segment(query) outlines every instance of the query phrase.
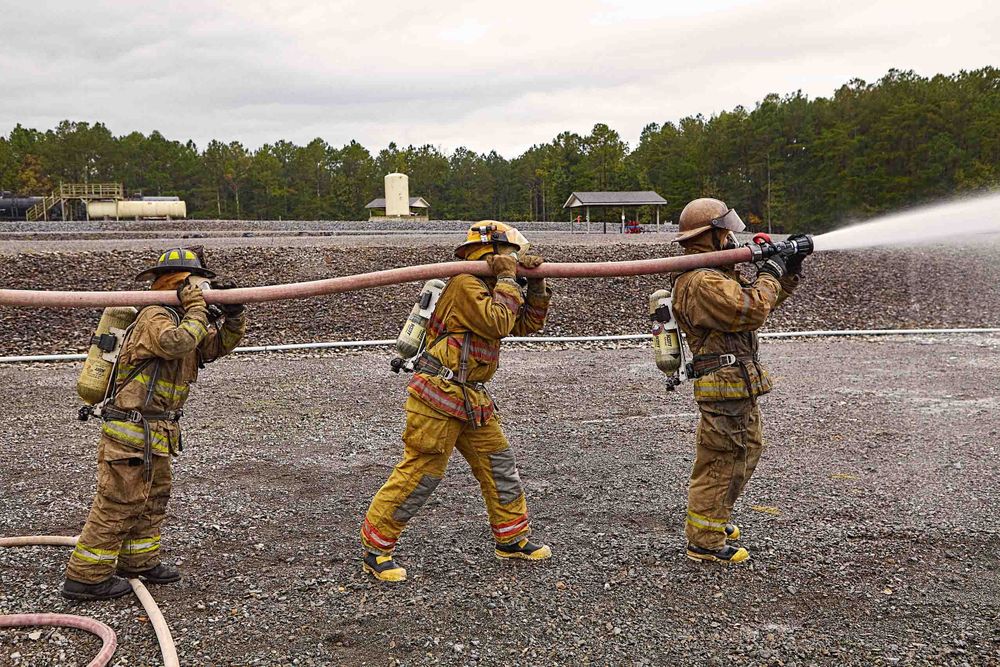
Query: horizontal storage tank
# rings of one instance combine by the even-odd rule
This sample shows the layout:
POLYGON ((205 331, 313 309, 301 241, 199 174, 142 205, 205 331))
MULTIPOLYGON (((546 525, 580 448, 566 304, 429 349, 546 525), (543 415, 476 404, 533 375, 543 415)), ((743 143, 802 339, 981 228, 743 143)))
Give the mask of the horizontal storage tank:
POLYGON ((181 199, 177 196, 145 196, 140 198, 143 201, 178 201, 181 199))
POLYGON ((111 218, 186 218, 186 203, 182 201, 157 201, 121 200, 119 201, 99 201, 89 202, 87 206, 88 217, 92 219, 111 218))
POLYGON ((87 214, 89 219, 117 218, 117 201, 91 201, 87 203, 87 214))
POLYGON ((42 201, 42 197, 17 197, 13 196, 8 193, 0 193, 0 218, 8 219, 17 218, 23 218, 28 209, 42 201))

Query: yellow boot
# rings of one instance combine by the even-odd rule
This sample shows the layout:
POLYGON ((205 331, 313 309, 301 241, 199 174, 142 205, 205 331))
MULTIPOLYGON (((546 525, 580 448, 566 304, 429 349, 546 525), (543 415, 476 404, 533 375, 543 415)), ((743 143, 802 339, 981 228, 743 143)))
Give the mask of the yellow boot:
POLYGON ((725 564, 736 564, 744 562, 750 559, 749 553, 745 548, 726 545, 718 550, 708 549, 689 544, 687 548, 686 554, 689 559, 697 561, 714 562, 725 564))
POLYGON ((542 560, 550 558, 552 555, 551 549, 546 545, 539 545, 532 543, 526 538, 522 538, 520 541, 507 544, 496 543, 495 548, 495 554, 498 559, 513 559, 536 560, 542 560))
POLYGON ((378 555, 367 551, 363 560, 363 571, 368 572, 378 580, 390 582, 400 582, 406 580, 406 569, 395 563, 391 555, 378 555))
POLYGON ((725 534, 727 540, 736 540, 740 539, 741 535, 741 531, 738 525, 729 523, 727 523, 725 527, 725 534))

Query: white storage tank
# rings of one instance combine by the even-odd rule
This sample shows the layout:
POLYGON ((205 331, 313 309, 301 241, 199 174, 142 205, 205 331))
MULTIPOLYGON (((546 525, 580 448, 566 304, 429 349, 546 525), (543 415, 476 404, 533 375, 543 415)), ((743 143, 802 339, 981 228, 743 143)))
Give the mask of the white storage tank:
POLYGON ((386 202, 386 216, 410 216, 408 182, 408 178, 405 174, 399 173, 391 173, 386 175, 384 179, 386 202))
POLYGON ((87 215, 89 219, 117 218, 117 201, 89 201, 87 204, 87 215))
POLYGON ((177 200, 169 201, 118 200, 120 201, 94 201, 87 204, 88 217, 92 219, 113 218, 117 219, 126 218, 186 218, 186 202, 177 200))

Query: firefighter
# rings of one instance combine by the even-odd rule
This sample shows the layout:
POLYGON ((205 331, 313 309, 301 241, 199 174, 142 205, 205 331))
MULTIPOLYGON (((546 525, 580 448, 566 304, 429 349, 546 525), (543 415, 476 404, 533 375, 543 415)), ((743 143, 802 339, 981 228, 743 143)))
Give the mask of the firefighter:
POLYGON ((219 278, 205 267, 199 251, 174 247, 161 255, 154 266, 137 275, 137 281, 153 280, 151 289, 177 291, 181 307, 150 306, 141 310, 121 349, 111 400, 101 415, 104 420, 97 455, 97 490, 88 518, 67 566, 62 595, 71 600, 101 600, 119 597, 131 591, 125 577, 138 577, 149 583, 164 584, 180 581, 179 569, 160 560, 160 529, 166 513, 171 486, 171 458, 183 448, 179 421, 192 383, 196 381, 200 367, 233 351, 245 333, 245 308, 241 305, 207 306, 200 285, 215 277, 212 288, 236 287, 231 279, 219 278))
POLYGON ((493 401, 485 385, 493 376, 498 366, 501 338, 510 335, 524 335, 542 330, 552 295, 543 278, 528 278, 524 294, 515 278, 517 265, 533 269, 543 262, 537 255, 528 255, 529 242, 514 228, 492 220, 473 224, 464 243, 457 248, 454 255, 465 260, 486 260, 494 276, 485 279, 464 273, 451 279, 442 293, 428 324, 426 352, 418 359, 407 393, 403 456, 371 503, 362 524, 363 570, 384 581, 405 581, 407 571, 393 560, 393 551, 405 526, 428 499, 442 479, 454 448, 460 451, 478 481, 488 511, 497 559, 541 560, 551 557, 550 547, 529 541, 530 526, 525 495, 512 451, 502 429, 493 401))
MULTIPOLYGON (((672 275, 675 315, 693 353, 694 393, 701 414, 696 437, 696 456, 690 480, 686 523, 687 555, 690 559, 730 564, 747 561, 749 552, 726 542, 740 538, 740 528, 730 522, 733 507, 755 470, 763 448, 761 420, 757 399, 773 387, 768 374, 759 361, 757 333, 770 313, 794 291, 798 283, 805 254, 788 257, 773 256, 759 266, 755 281, 744 280, 734 266, 711 269, 698 269, 672 275)), ((718 199, 704 198, 692 201, 682 210, 676 239, 687 254, 710 252, 737 247, 735 234, 746 227, 735 211, 718 199)))

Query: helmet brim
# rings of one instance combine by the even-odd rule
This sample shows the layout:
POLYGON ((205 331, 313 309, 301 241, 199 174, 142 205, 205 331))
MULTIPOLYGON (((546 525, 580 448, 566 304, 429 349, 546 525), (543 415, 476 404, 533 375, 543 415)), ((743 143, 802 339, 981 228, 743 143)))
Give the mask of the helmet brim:
MULTIPOLYGON (((484 246, 490 248, 490 252, 492 252, 493 243, 488 243, 484 244, 479 241, 470 241, 460 245, 455 249, 454 254, 458 259, 466 259, 466 256, 472 251, 484 246)), ((517 251, 521 251, 521 247, 519 245, 511 243, 498 241, 496 246, 509 247, 513 248, 517 251)))
POLYGON ((143 271, 135 276, 135 281, 139 282, 150 281, 154 280, 163 274, 185 272, 210 279, 217 277, 216 273, 208 269, 197 267, 169 266, 157 266, 143 271))
POLYGON ((672 239, 672 243, 681 243, 699 236, 713 229, 713 225, 707 225, 705 226, 693 229, 681 233, 672 239))

